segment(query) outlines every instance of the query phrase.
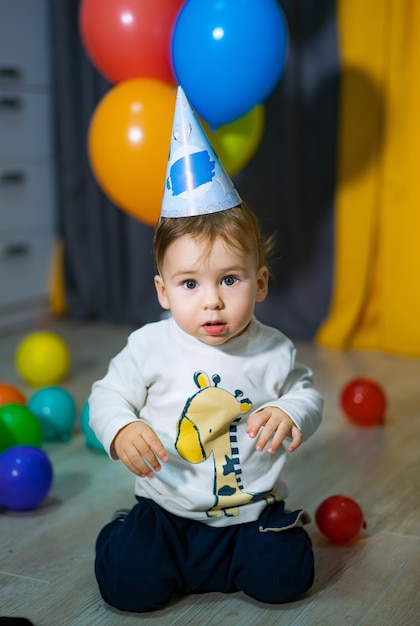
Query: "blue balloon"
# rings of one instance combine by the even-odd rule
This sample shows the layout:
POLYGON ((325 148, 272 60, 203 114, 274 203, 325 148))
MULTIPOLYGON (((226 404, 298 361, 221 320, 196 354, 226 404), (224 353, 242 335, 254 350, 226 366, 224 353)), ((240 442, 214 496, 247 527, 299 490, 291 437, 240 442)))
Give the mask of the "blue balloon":
POLYGON ((87 447, 99 450, 99 451, 104 453, 106 452, 103 446, 97 438, 94 432, 89 424, 89 405, 87 401, 83 406, 80 418, 81 424, 81 429, 85 437, 87 447))
POLYGON ((187 0, 180 12, 174 26, 172 38, 172 62, 178 83, 182 86, 193 108, 213 129, 240 118, 268 97, 278 82, 284 69, 287 47, 287 28, 284 16, 276 0, 187 0))
POLYGON ((77 416, 77 411, 74 399, 68 391, 60 387, 54 386, 40 388, 32 395, 28 403, 28 407, 37 418, 41 426, 42 433, 44 440, 55 440, 68 441, 77 416))
POLYGON ((53 481, 53 467, 47 455, 37 447, 21 445, 9 448, 0 454, 0 504, 10 510, 27 510, 35 508, 47 496, 53 481))

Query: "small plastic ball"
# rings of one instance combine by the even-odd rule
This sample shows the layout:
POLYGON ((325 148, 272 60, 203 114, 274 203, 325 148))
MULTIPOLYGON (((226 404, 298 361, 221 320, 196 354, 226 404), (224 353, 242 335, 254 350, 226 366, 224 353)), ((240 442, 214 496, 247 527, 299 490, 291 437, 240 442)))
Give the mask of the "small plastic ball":
POLYGON ((67 345, 62 338, 52 332, 44 331, 39 331, 30 334, 23 339, 18 346, 15 356, 15 362, 17 370, 22 378, 30 385, 34 387, 39 387, 56 384, 62 381, 67 374, 70 364, 70 354, 67 345))
POLYGON ((324 500, 317 509, 315 515, 316 522, 321 532, 331 541, 335 543, 346 543, 355 538, 366 525, 364 519, 363 513, 359 505, 352 499, 344 495, 333 495, 324 500))
POLYGON ((26 510, 33 509, 45 499, 51 487, 53 480, 53 468, 50 460, 42 450, 31 446, 15 446, 0 454, 0 504, 10 510, 26 510))
POLYGON ((18 404, 8 404, 0 407, 0 452, 12 447, 19 445, 27 445, 36 447, 40 447, 42 442, 42 433, 40 424, 35 415, 30 411, 28 407, 18 404))
POLYGON ((342 409, 347 417, 355 424, 359 426, 375 426, 381 423, 384 419, 387 406, 387 402, 385 394, 381 386, 373 380, 368 378, 358 378, 349 382, 342 391, 340 400, 342 409))
POLYGON ((26 405, 27 401, 25 396, 18 388, 13 385, 6 383, 2 382, 0 385, 0 406, 7 404, 17 404, 26 405))
POLYGON ((77 414, 75 402, 71 394, 66 390, 60 387, 54 386, 49 386, 36 391, 29 400, 28 407, 37 418, 41 426, 42 433, 44 440, 52 441, 55 440, 68 441, 76 419, 77 414))
POLYGON ((105 453, 105 449, 96 436, 89 424, 89 405, 87 401, 83 407, 81 413, 80 419, 81 425, 81 429, 85 437, 85 442, 87 447, 99 450, 101 452, 105 453))

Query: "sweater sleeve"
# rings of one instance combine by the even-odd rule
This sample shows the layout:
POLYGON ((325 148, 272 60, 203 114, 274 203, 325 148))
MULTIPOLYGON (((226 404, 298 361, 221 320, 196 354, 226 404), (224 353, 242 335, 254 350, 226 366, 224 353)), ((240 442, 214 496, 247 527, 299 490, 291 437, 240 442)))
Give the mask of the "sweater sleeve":
POLYGON ((276 406, 286 412, 302 433, 304 440, 308 439, 317 429, 321 423, 323 406, 323 398, 313 386, 313 372, 306 366, 295 362, 296 350, 293 348, 290 352, 290 362, 289 371, 284 381, 279 390, 279 396, 277 400, 267 402, 258 408, 258 410, 268 406, 276 406))
POLYGON ((138 419, 138 412, 144 404, 147 393, 147 388, 142 378, 136 354, 135 338, 130 336, 126 347, 116 356, 111 360, 107 373, 104 377, 93 384, 89 400, 89 422, 91 427, 109 455, 115 461, 111 447, 113 441, 117 433, 128 424, 138 419))

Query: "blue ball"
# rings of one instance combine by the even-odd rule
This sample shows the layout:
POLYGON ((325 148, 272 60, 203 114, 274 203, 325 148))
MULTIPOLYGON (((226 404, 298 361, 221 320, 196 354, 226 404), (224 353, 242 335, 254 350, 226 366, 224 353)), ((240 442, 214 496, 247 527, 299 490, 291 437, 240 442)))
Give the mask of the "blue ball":
POLYGON ((44 440, 54 441, 55 440, 68 441, 77 416, 77 412, 74 399, 68 391, 60 387, 54 386, 50 386, 37 390, 31 397, 28 403, 28 407, 36 417, 40 423, 44 440))
POLYGON ((89 424, 89 405, 87 401, 83 406, 80 418, 81 424, 81 429, 85 437, 86 441, 86 447, 96 449, 106 454, 106 452, 103 446, 97 438, 94 432, 89 424))
POLYGON ((45 499, 52 485, 53 479, 53 468, 50 460, 43 451, 34 446, 13 446, 0 454, 0 504, 10 510, 28 510, 34 508, 45 499))

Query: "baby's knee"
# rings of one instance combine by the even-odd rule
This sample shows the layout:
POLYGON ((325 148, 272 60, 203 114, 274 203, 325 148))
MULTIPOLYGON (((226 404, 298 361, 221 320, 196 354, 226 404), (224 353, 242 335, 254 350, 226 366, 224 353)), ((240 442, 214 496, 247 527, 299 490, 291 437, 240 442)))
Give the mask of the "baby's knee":
POLYGON ((272 551, 261 560, 258 569, 254 568, 254 574, 242 588, 245 593, 259 601, 272 604, 280 604, 295 601, 311 588, 314 580, 314 557, 311 542, 305 531, 301 528, 295 528, 278 533, 273 533, 272 551))
POLYGON ((274 587, 279 590, 279 597, 281 603, 293 601, 297 599, 310 589, 314 580, 314 556, 310 539, 306 532, 301 528, 296 528, 286 532, 290 533, 289 537, 294 539, 290 543, 290 548, 286 551, 288 555, 281 564, 276 567, 273 572, 274 587))
POLYGON ((170 602, 172 595, 167 586, 163 585, 156 589, 156 587, 150 588, 150 585, 137 585, 132 588, 126 588, 112 586, 110 587, 98 583, 99 588, 102 598, 107 604, 120 611, 138 613, 142 613, 151 612, 162 608, 170 602))
POLYGON ((107 604, 121 611, 137 612, 141 613, 156 610, 169 602, 173 593, 179 592, 179 583, 180 577, 176 568, 170 557, 157 559, 155 554, 150 546, 128 545, 118 537, 119 530, 124 530, 118 526, 110 533, 101 533, 97 543, 95 563, 95 575, 101 595, 107 604))
POLYGON ((123 564, 109 568, 97 558, 95 564, 95 572, 99 590, 102 597, 107 604, 121 611, 141 613, 153 611, 163 607, 171 600, 172 594, 177 591, 177 586, 163 577, 157 569, 146 571, 139 565, 137 575, 132 572, 129 576, 123 564))

